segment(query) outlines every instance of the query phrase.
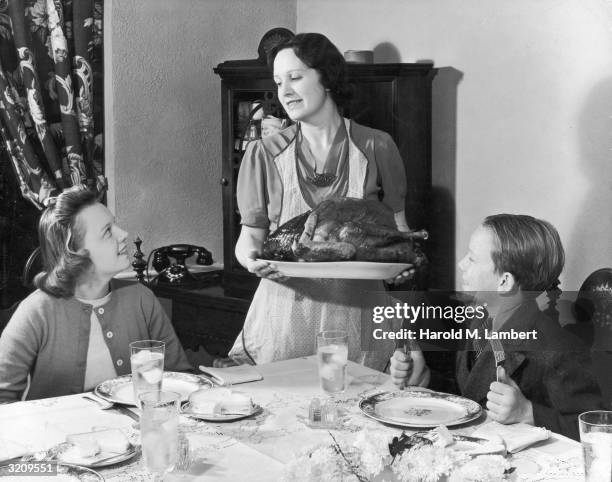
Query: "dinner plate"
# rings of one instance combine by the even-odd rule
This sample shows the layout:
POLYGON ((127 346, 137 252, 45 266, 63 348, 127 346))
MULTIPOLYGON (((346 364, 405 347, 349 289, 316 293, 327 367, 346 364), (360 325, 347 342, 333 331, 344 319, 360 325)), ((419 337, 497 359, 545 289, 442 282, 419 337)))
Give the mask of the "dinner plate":
POLYGON ((116 454, 108 452, 101 452, 92 457, 82 457, 74 454, 71 449, 72 445, 68 443, 64 443, 62 448, 58 451, 57 459, 62 463, 71 464, 91 468, 105 467, 119 463, 129 459, 138 454, 138 448, 131 444, 127 450, 124 453, 116 454))
POLYGON ((393 425, 408 427, 432 427, 440 425, 452 426, 462 424, 478 418, 482 412, 482 408, 478 403, 466 398, 450 394, 439 392, 404 390, 406 391, 384 392, 375 394, 360 400, 359 407, 364 414, 381 422, 393 425))
MULTIPOLYGON (((187 400, 190 393, 203 388, 211 388, 214 384, 209 380, 201 376, 185 373, 164 371, 162 382, 162 390, 176 392, 181 394, 181 400, 187 400)), ((99 396, 111 402, 129 405, 136 405, 133 393, 133 387, 131 374, 122 376, 102 382, 96 386, 94 393, 99 396)))
POLYGON ((392 263, 360 261, 315 262, 295 262, 268 260, 263 260, 275 265, 280 273, 288 277, 309 278, 361 279, 382 280, 393 278, 411 266, 410 264, 404 263, 392 263))
POLYGON ((51 482, 66 481, 103 482, 104 478, 97 472, 91 469, 82 466, 67 464, 57 464, 57 474, 47 475, 42 471, 46 464, 42 463, 38 463, 39 469, 38 473, 22 474, 15 473, 15 465, 21 464, 19 463, 0 466, 0 478, 5 477, 21 475, 26 477, 33 476, 31 480, 38 482, 51 482))
POLYGON ((181 406, 180 413, 196 419, 212 422, 227 422, 239 420, 259 414, 263 411, 262 407, 256 404, 254 404, 250 413, 246 414, 204 414, 193 411, 189 402, 187 402, 181 406))

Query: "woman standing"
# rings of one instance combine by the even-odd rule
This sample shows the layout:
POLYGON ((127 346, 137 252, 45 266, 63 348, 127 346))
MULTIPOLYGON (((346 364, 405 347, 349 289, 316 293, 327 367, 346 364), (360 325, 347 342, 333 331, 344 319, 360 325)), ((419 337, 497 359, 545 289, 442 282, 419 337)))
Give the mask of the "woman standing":
POLYGON ((129 343, 136 340, 153 339, 165 342, 165 368, 169 370, 188 371, 192 369, 168 318, 154 294, 140 283, 118 287, 113 281, 114 276, 131 265, 127 245, 127 232, 121 229, 108 209, 97 201, 95 193, 78 186, 65 191, 52 201, 41 217, 39 224, 39 237, 44 270, 35 279, 37 290, 22 301, 0 337, 0 403, 20 400, 25 394, 29 374, 30 384, 26 399, 46 398, 92 390, 100 381, 131 373, 129 343))
POLYGON ((316 332, 325 329, 345 329, 349 335, 349 359, 383 370, 393 347, 381 342, 374 346, 371 333, 373 294, 385 291, 382 282, 360 280, 285 278, 277 270, 273 262, 257 260, 267 235, 288 220, 313 208, 323 200, 334 197, 377 199, 384 190, 383 202, 393 209, 398 230, 408 231, 404 215, 405 181, 404 167, 397 148, 389 135, 381 131, 362 126, 341 116, 340 109, 351 97, 345 81, 346 63, 340 52, 323 34, 308 33, 299 35, 275 47, 270 57, 279 100, 294 124, 283 131, 251 144, 244 155, 238 179, 238 204, 242 219, 242 229, 235 250, 236 257, 243 266, 262 279, 254 297, 241 332, 229 354, 230 359, 243 363, 262 363, 314 354, 316 350, 316 332))

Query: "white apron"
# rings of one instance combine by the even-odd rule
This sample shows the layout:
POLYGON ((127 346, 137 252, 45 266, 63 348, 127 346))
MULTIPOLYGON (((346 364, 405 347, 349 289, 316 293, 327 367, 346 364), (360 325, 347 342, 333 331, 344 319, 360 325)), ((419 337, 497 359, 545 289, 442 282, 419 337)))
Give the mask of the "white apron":
MULTIPOLYGON (((393 351, 395 343, 378 341, 373 343, 372 328, 392 329, 393 321, 386 325, 374 325, 372 321, 372 305, 389 303, 382 281, 362 280, 290 278, 286 283, 262 279, 255 293, 242 330, 229 353, 230 357, 241 363, 265 363, 316 354, 316 334, 323 330, 347 330, 349 340, 349 359, 383 371, 393 351)), ((270 232, 289 220, 311 209, 303 198, 299 184, 296 164, 295 139, 274 161, 281 176, 283 188, 281 213, 278 225, 270 226, 270 232)), ((363 198, 368 162, 362 152, 355 146, 350 137, 350 121, 345 119, 349 142, 348 160, 349 174, 348 197, 363 198)))

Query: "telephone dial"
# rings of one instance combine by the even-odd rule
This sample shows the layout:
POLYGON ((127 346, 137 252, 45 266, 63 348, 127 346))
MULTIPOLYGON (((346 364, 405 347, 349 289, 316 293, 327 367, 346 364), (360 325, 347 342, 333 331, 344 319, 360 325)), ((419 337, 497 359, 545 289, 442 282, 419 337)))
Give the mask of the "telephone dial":
POLYGON ((154 278, 153 283, 181 285, 191 284, 197 282, 196 278, 189 272, 185 264, 186 259, 197 254, 196 263, 200 265, 211 265, 213 261, 211 252, 202 247, 185 244, 176 244, 158 248, 152 251, 150 256, 153 256, 152 266, 159 274, 154 278), (174 263, 171 262, 170 258, 175 259, 174 263))

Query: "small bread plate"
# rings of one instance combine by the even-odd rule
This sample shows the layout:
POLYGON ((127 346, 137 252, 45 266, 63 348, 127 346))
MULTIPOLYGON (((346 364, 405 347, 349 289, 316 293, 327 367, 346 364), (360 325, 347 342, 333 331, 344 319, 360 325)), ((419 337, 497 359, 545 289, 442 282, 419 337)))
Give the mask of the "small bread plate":
POLYGON ((298 262, 267 260, 260 261, 266 261, 274 265, 280 273, 288 277, 305 278, 351 279, 359 279, 382 280, 393 278, 412 266, 406 263, 396 263, 357 261, 317 262, 298 262))
MULTIPOLYGON (((12 476, 12 477, 21 475, 28 478, 28 480, 36 480, 41 481, 45 480, 62 481, 67 481, 98 482, 103 482, 104 478, 97 472, 89 468, 76 465, 62 464, 57 464, 57 474, 55 471, 55 461, 52 466, 49 462, 49 469, 54 471, 48 474, 48 480, 45 476, 45 472, 41 470, 35 473, 16 473, 15 468, 19 463, 0 466, 0 478, 12 476), (35 477, 30 478, 30 475, 35 477)), ((37 462, 39 469, 44 469, 47 464, 43 462, 37 462)), ((18 476, 15 480, 19 480, 18 476)), ((23 462, 24 465, 28 463, 23 462)))
POLYGON ((105 467, 125 461, 133 457, 138 454, 138 448, 131 443, 126 451, 122 453, 100 452, 94 456, 90 457, 84 457, 74 451, 74 446, 68 443, 63 443, 61 449, 58 451, 57 458, 60 463, 71 464, 91 468, 105 467))
MULTIPOLYGON (((211 388, 214 384, 205 377, 186 373, 164 371, 162 382, 162 390, 176 392, 181 394, 181 400, 187 400, 190 393, 203 388, 211 388)), ((104 381, 97 385, 94 391, 95 394, 111 402, 135 406, 132 379, 132 375, 125 375, 116 378, 104 381)))
POLYGON ((440 392, 413 390, 382 392, 362 399, 358 406, 364 414, 374 419, 387 424, 405 427, 434 427, 440 425, 450 426, 463 424, 478 418, 482 412, 482 407, 477 403, 467 398, 440 392))
POLYGON ((209 414, 199 413, 192 410, 191 403, 187 402, 181 405, 180 413, 199 420, 211 422, 228 422, 235 421, 250 417, 259 414, 263 411, 262 407, 254 403, 251 410, 249 413, 235 414, 231 413, 209 414))

